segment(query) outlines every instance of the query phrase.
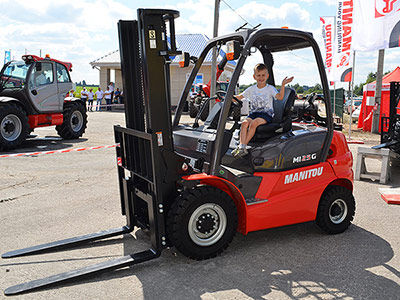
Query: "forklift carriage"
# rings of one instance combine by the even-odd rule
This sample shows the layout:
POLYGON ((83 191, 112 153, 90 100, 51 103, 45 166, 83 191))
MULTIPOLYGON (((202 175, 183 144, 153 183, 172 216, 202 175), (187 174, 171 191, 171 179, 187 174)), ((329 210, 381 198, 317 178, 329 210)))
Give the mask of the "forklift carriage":
MULTIPOLYGON (((351 224, 355 210, 355 202, 352 194, 353 184, 352 157, 343 134, 334 131, 328 86, 323 63, 317 43, 308 32, 285 29, 244 30, 210 40, 199 58, 192 59, 195 64, 182 92, 175 116, 172 122, 169 66, 173 58, 182 53, 176 48, 174 21, 179 15, 179 11, 155 9, 138 9, 138 21, 120 21, 118 25, 124 92, 127 100, 125 104, 126 127, 114 126, 117 146, 118 173, 122 214, 126 216, 127 226, 6 253, 1 258, 7 258, 32 254, 131 232, 136 226, 149 231, 151 246, 149 250, 99 264, 14 286, 5 290, 5 295, 13 295, 87 275, 121 268, 159 257, 164 248, 174 246, 186 256, 199 260, 215 257, 227 248, 237 231, 243 234, 258 230, 315 220, 320 228, 330 234, 342 233, 351 224), (315 116, 314 122, 292 121, 290 114, 295 97, 294 89, 286 88, 283 101, 274 101, 275 116, 272 123, 260 126, 250 144, 249 155, 236 159, 230 154, 238 143, 237 137, 240 126, 238 118, 232 117, 234 91, 244 64, 254 46, 261 52, 270 75, 268 83, 274 85, 273 53, 309 47, 313 49, 323 87, 326 117, 315 116), (219 92, 210 100, 218 98, 205 123, 179 124, 190 88, 208 52, 214 47, 221 47, 228 44, 227 58, 237 62, 226 93, 219 92)), ((311 100, 309 112, 314 112, 311 100)))

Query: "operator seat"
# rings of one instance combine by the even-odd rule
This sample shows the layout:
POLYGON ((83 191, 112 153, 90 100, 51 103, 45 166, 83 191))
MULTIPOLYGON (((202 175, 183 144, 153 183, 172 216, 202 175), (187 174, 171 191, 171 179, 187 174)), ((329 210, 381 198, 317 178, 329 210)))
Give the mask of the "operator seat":
POLYGON ((282 100, 273 99, 274 112, 274 116, 272 122, 267 124, 261 125, 257 127, 256 132, 254 136, 250 142, 255 143, 263 142, 268 139, 279 134, 287 132, 292 129, 291 110, 295 100, 296 96, 295 90, 291 88, 285 87, 285 92, 284 96, 282 100))

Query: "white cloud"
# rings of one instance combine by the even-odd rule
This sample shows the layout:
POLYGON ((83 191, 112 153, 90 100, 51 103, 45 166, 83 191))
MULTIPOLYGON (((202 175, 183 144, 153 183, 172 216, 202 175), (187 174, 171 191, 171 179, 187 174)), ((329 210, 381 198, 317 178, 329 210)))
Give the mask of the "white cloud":
MULTIPOLYGON (((30 1, 22 0, 0 0, 0 11, 4 12, 0 19, 0 51, 11 49, 23 55, 25 49, 37 55, 42 48, 42 54, 49 53, 55 58, 72 62, 74 66, 73 78, 76 82, 84 79, 88 82, 98 82, 98 71, 91 69, 89 62, 117 49, 118 43, 117 22, 121 19, 136 19, 136 6, 146 6, 146 4, 115 0, 34 0, 30 1)), ((265 1, 256 1, 228 2, 237 13, 233 11, 221 0, 220 7, 219 36, 233 31, 244 23, 243 18, 253 25, 261 23, 263 28, 269 28, 286 26, 311 32, 323 50, 318 17, 312 13, 311 7, 325 6, 329 5, 333 13, 336 0, 301 0, 296 3, 294 1, 284 2, 277 6, 270 5, 265 1)), ((156 8, 166 8, 179 10, 181 14, 176 21, 176 33, 203 33, 212 38, 213 31, 214 1, 206 0, 182 0, 176 4, 161 2, 156 8)), ((376 71, 377 58, 376 53, 357 54, 356 61, 356 82, 364 80, 369 72, 376 71)), ((393 69, 397 66, 396 51, 388 51, 385 60, 385 69, 393 69)), ((244 74, 243 80, 252 81, 251 65, 244 74)), ((282 70, 282 74, 278 73, 276 80, 280 81, 285 72, 290 74, 291 70, 289 65, 287 70, 282 70)), ((291 56, 292 66, 300 62, 291 56)), ((248 63, 255 63, 256 58, 250 58, 248 63)))
POLYGON ((41 49, 43 54, 48 53, 53 57, 61 60, 70 61, 74 64, 73 80, 78 81, 84 79, 88 82, 98 82, 98 71, 92 69, 89 62, 118 47, 117 26, 118 19, 132 19, 136 16, 136 12, 128 7, 118 2, 101 0, 91 1, 87 0, 77 1, 58 0, 57 2, 50 0, 33 1, 15 0, 11 1, 4 0, 0 1, 0 11, 7 11, 0 20, 0 47, 12 49, 22 55, 26 51, 38 55, 41 49))
POLYGON ((318 2, 322 2, 326 4, 327 5, 332 6, 336 6, 337 4, 337 0, 300 0, 300 2, 311 3, 315 3, 317 4, 318 2))

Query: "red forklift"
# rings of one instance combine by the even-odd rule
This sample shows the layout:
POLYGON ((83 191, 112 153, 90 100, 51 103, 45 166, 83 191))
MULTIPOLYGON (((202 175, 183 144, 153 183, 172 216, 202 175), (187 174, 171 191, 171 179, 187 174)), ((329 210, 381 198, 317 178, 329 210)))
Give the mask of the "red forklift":
MULTIPOLYGON (((6 295, 22 293, 84 276, 125 267, 159 257, 165 248, 173 246, 186 256, 199 261, 217 256, 227 248, 237 231, 244 235, 250 232, 304 222, 313 221, 329 235, 344 232, 352 222, 355 211, 355 201, 352 194, 353 186, 352 155, 341 132, 334 131, 328 86, 322 59, 318 46, 310 33, 287 29, 274 29, 244 30, 210 40, 196 61, 182 93, 175 117, 171 122, 170 71, 171 57, 181 54, 176 47, 174 21, 179 15, 179 11, 155 9, 139 9, 137 21, 120 21, 118 25, 124 90, 126 99, 125 107, 126 127, 115 126, 116 149, 122 214, 126 216, 127 224, 122 227, 5 253, 2 259, 45 252, 51 250, 131 232, 135 226, 148 231, 151 245, 148 250, 80 269, 14 286, 5 290, 6 295), (313 99, 309 99, 310 106, 304 108, 303 114, 308 116, 306 121, 292 122, 291 111, 296 94, 292 88, 286 88, 284 100, 274 102, 275 115, 272 123, 259 127, 247 155, 240 158, 233 157, 231 153, 238 143, 237 137, 241 120, 232 116, 234 91, 244 64, 254 48, 261 52, 270 74, 268 83, 274 85, 273 53, 309 47, 313 51, 324 91, 325 115, 320 116, 312 105, 313 99), (180 120, 191 85, 207 54, 214 47, 227 47, 227 60, 236 60, 236 66, 226 92, 219 92, 211 98, 220 98, 203 124, 182 124, 180 120), (314 120, 308 121, 309 115, 314 115, 314 120)), ((183 53, 183 65, 188 65, 190 55, 183 53)))

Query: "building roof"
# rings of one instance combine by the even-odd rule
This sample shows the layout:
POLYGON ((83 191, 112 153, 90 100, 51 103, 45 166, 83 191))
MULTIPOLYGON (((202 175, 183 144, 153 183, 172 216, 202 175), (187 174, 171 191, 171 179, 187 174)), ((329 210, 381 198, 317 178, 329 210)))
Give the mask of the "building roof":
POLYGON ((103 66, 116 67, 120 67, 120 55, 119 50, 116 50, 103 56, 89 63, 94 67, 95 66, 99 66, 99 67, 103 66))
MULTIPOLYGON (((199 57, 202 51, 205 47, 209 39, 206 35, 202 34, 176 34, 176 42, 178 50, 190 53, 191 56, 199 57)), ((116 50, 99 58, 89 63, 94 67, 96 66, 99 67, 120 67, 120 55, 119 50, 116 50)), ((203 64, 211 64, 212 58, 212 51, 209 51, 203 64)), ((173 58, 172 63, 178 63, 180 58, 176 57, 170 57, 173 58)), ((221 55, 226 54, 221 50, 219 55, 218 60, 222 59, 221 55)), ((236 64, 233 62, 228 62, 231 64, 236 64)))

